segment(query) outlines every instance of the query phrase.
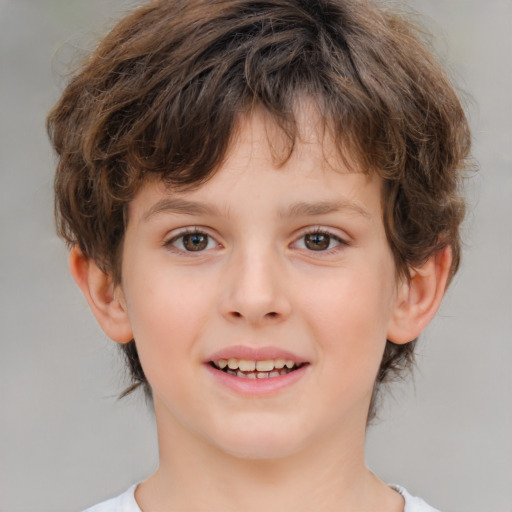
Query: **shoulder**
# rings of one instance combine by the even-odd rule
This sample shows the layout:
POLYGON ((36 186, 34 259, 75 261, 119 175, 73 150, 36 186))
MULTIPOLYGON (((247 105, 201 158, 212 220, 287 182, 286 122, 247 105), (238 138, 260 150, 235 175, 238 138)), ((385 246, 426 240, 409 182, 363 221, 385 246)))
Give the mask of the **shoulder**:
POLYGON ((84 512, 141 512, 140 508, 137 503, 134 496, 136 485, 134 485, 122 494, 116 497, 100 503, 85 510, 84 512))
MULTIPOLYGON (((136 485, 134 485, 122 494, 116 497, 100 503, 85 510, 84 512, 142 512, 136 501, 134 495, 136 485)), ((397 485, 390 486, 404 496, 405 504, 404 512, 440 512, 437 510, 430 506, 420 498, 412 496, 402 487, 397 485)))
POLYGON ((427 504, 425 501, 420 498, 412 496, 402 487, 397 485, 391 485, 391 487, 401 494, 405 501, 405 505, 404 512, 441 512, 427 504))

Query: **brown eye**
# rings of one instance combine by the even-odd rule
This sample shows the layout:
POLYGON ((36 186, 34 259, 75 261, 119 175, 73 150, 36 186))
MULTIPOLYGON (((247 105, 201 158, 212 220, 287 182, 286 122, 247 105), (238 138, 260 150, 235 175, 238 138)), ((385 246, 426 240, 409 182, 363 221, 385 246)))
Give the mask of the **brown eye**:
POLYGON ((182 237, 183 242, 183 247, 188 251, 201 251, 205 249, 208 245, 208 239, 209 239, 208 235, 201 233, 193 233, 187 234, 182 237))
POLYGON ((185 255, 192 253, 206 252, 205 253, 220 247, 216 240, 205 232, 193 229, 195 230, 185 231, 172 238, 164 244, 170 250, 176 254, 185 255))
POLYGON ((316 251, 322 251, 328 249, 330 245, 331 240, 331 236, 327 234, 323 233, 312 233, 304 236, 304 242, 306 247, 311 250, 316 251))

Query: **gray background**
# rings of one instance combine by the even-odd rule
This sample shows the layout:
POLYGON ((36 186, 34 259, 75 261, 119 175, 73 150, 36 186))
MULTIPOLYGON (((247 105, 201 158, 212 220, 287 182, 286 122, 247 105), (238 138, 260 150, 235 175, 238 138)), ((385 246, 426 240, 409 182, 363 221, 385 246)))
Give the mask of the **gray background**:
MULTIPOLYGON (((153 420, 141 397, 118 402, 115 397, 125 383, 114 345, 101 333, 67 271, 67 254, 62 242, 54 235, 52 213, 52 179, 54 160, 44 130, 44 118, 65 83, 63 73, 73 55, 88 48, 134 0, 0 0, 0 471, 0 511, 74 511, 119 492, 150 473, 157 463, 153 420)), ((382 410, 381 421, 368 432, 368 464, 386 481, 400 483, 446 512, 512 512, 512 311, 510 294, 512 286, 512 165, 511 161, 512 91, 512 2, 508 0, 417 0, 408 3, 426 16, 424 23, 434 33, 436 49, 462 89, 470 93, 466 100, 474 134, 474 152, 482 170, 467 183, 471 210, 465 228, 464 262, 438 317, 422 337, 415 380, 394 387, 382 410)))

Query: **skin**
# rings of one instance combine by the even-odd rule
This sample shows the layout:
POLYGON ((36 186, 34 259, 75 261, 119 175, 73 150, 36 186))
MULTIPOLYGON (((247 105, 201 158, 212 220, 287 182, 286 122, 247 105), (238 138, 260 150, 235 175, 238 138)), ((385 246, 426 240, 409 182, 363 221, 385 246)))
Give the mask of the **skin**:
POLYGON ((106 333, 120 343, 135 339, 144 371, 153 389, 160 450, 160 465, 155 474, 137 488, 136 499, 143 510, 259 510, 268 502, 277 510, 322 511, 402 512, 403 498, 375 477, 364 464, 364 444, 367 415, 373 387, 387 338, 399 344, 415 338, 435 313, 444 291, 450 260, 448 248, 431 259, 406 282, 399 281, 382 220, 380 180, 345 168, 313 112, 305 109, 301 119, 301 136, 289 160, 279 169, 267 140, 280 140, 277 130, 261 111, 242 121, 226 160, 210 181, 193 191, 171 191, 158 182, 146 183, 131 204, 123 249, 122 282, 114 291, 111 279, 74 249, 71 256, 71 270, 106 333), (297 381, 276 391, 250 395, 236 392, 218 380, 207 363, 214 352, 236 346, 285 350, 308 364, 297 381), (200 234, 203 245, 193 246, 190 231, 200 234))

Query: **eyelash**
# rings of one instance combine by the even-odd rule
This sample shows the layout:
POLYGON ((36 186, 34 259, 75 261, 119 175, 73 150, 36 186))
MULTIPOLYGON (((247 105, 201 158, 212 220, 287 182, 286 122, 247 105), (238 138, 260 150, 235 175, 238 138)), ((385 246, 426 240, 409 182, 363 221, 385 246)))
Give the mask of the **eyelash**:
MULTIPOLYGON (((208 246, 212 240, 219 246, 218 242, 204 230, 195 227, 185 229, 164 243, 164 246, 173 251, 182 254, 192 255, 195 253, 202 253, 208 250, 208 246), (196 251, 179 248, 174 245, 178 240, 182 239, 188 235, 196 235, 194 234, 207 236, 207 246, 203 249, 196 251)), ((291 245, 296 245, 299 241, 304 240, 307 236, 316 235, 326 235, 329 240, 329 246, 333 240, 337 246, 317 251, 306 247, 300 248, 311 253, 318 253, 323 256, 332 254, 340 250, 340 247, 349 245, 348 242, 324 228, 316 227, 316 228, 303 232, 299 238, 294 241, 291 245)))
POLYGON ((211 236, 203 230, 195 227, 193 228, 188 228, 182 231, 167 241, 164 242, 164 246, 170 250, 177 253, 182 254, 192 255, 197 252, 198 253, 205 252, 206 248, 201 250, 195 251, 188 250, 179 248, 174 245, 178 240, 182 239, 188 235, 202 235, 206 236, 207 240, 207 245, 209 245, 210 241, 214 241, 218 247, 218 244, 212 236, 211 236))
POLYGON ((313 235, 326 235, 329 239, 329 246, 333 240, 337 244, 333 247, 322 250, 315 251, 314 249, 302 248, 306 251, 310 253, 317 253, 321 256, 327 256, 336 253, 343 247, 349 245, 347 241, 336 235, 327 229, 325 228, 317 227, 302 233, 301 236, 292 244, 294 245, 303 240, 308 236, 313 235))

